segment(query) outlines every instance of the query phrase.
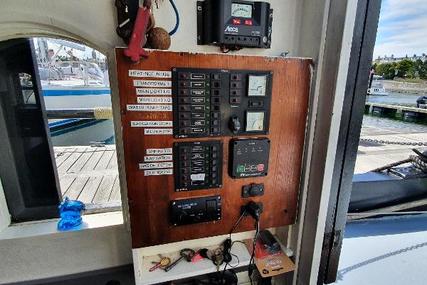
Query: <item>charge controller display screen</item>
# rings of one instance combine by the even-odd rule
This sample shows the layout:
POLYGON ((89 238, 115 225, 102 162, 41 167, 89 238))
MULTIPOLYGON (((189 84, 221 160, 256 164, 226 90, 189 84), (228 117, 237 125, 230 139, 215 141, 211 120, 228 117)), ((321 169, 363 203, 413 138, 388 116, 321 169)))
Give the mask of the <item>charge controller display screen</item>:
POLYGON ((252 18, 252 5, 244 4, 232 3, 231 6, 231 15, 234 17, 248 18, 252 18))

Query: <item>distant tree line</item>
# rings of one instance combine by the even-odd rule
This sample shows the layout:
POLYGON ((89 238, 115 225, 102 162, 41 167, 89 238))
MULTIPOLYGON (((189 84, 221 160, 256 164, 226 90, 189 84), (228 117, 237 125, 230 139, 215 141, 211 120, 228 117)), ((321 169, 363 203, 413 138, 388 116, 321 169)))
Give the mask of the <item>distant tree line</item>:
POLYGON ((373 66, 376 75, 381 75, 385 79, 393 79, 396 77, 405 78, 409 78, 413 79, 414 78, 427 79, 427 60, 423 61, 420 59, 413 61, 408 59, 404 59, 398 62, 386 63, 375 63, 373 66))

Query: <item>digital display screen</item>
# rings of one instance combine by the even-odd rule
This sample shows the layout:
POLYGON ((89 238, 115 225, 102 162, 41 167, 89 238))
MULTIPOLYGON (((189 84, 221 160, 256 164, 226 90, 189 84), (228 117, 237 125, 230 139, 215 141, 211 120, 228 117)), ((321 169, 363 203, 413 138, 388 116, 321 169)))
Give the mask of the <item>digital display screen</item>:
POLYGON ((232 3, 231 6, 231 15, 234 17, 248 18, 252 18, 252 5, 248 4, 244 4, 232 3))

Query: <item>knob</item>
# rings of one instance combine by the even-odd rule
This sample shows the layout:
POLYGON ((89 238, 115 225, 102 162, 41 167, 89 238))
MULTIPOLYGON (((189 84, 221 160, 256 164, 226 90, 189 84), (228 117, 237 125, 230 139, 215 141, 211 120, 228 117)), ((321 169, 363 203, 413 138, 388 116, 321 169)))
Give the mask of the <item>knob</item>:
POLYGON ((229 126, 231 130, 234 134, 237 134, 241 128, 241 126, 240 119, 236 116, 232 116, 234 117, 231 117, 230 121, 229 126))

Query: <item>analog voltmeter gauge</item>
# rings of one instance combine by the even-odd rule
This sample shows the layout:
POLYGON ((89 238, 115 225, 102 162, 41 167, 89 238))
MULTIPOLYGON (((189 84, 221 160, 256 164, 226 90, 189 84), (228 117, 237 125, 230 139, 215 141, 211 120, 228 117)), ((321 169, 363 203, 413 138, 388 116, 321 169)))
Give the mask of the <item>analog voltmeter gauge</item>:
POLYGON ((231 6, 231 16, 234 17, 248 18, 252 18, 252 5, 244 4, 232 3, 231 6))
POLYGON ((263 112, 247 112, 246 119, 246 131, 263 131, 264 129, 264 121, 265 113, 263 112))
POLYGON ((267 85, 267 76, 265 75, 249 75, 248 84, 248 96, 264 96, 266 95, 267 85))

